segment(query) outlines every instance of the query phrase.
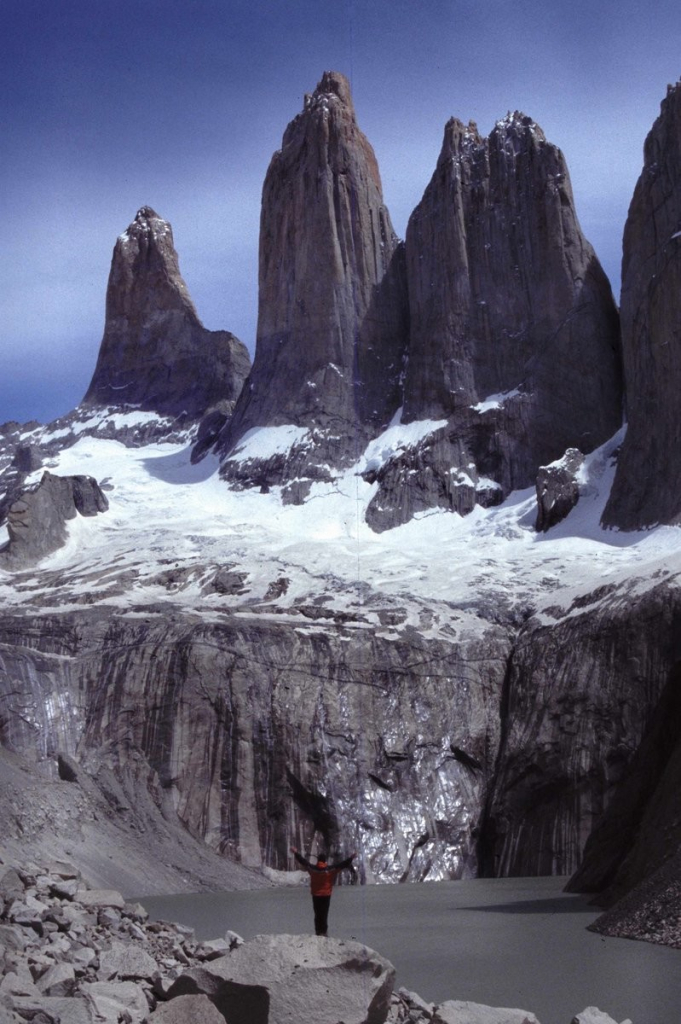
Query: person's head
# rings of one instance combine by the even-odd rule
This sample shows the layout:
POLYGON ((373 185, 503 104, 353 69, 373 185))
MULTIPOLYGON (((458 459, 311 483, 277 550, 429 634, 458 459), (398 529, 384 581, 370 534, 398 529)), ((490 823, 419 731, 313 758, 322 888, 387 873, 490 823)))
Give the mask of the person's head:
POLYGON ((317 856, 317 860, 318 864, 327 863, 328 859, 327 855, 325 851, 318 851, 317 856))

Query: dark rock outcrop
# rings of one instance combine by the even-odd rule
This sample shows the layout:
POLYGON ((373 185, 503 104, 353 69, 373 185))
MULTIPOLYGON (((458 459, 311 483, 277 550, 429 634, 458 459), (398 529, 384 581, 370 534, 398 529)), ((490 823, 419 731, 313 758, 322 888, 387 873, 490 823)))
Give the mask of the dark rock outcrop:
MULTIPOLYGON (((326 72, 312 95, 306 96, 304 110, 286 127, 281 150, 274 155, 264 183, 261 215, 258 336, 253 369, 230 421, 217 443, 226 458, 222 473, 231 480, 237 472, 228 457, 243 436, 252 428, 290 424, 310 430, 296 456, 269 472, 269 484, 301 477, 328 479, 333 469, 350 463, 368 438, 386 426, 399 404, 399 382, 406 339, 406 289, 403 270, 403 248, 398 245, 383 198, 377 162, 370 144, 358 128, 348 82, 340 73, 326 72)), ((260 485, 259 465, 252 465, 241 485, 260 485)))
MULTIPOLYGON (((516 112, 499 121, 487 139, 480 136, 475 125, 449 120, 436 170, 407 227, 406 250, 410 316, 410 340, 404 387, 403 422, 449 420, 448 443, 437 442, 440 451, 426 463, 423 472, 409 473, 409 486, 420 488, 436 506, 462 511, 459 493, 451 481, 464 472, 475 485, 478 477, 497 484, 501 494, 483 493, 483 505, 534 482, 538 467, 557 460, 571 446, 588 453, 609 438, 620 427, 622 395, 618 317, 608 280, 578 224, 565 159, 530 118, 516 112)), ((376 498, 385 527, 405 521, 405 493, 398 483, 413 456, 395 462, 376 498)))
POLYGON ((631 202, 623 240, 621 315, 628 429, 622 447, 612 492, 603 517, 603 524, 629 530, 681 522, 681 389, 678 384, 681 379, 681 82, 669 88, 660 113, 644 144, 644 166, 631 202))
POLYGON ((7 515, 9 541, 0 551, 0 567, 13 570, 26 568, 35 564, 47 555, 55 551, 65 543, 67 536, 66 522, 78 515, 93 516, 108 509, 108 501, 95 479, 87 476, 61 477, 46 471, 37 487, 23 493, 10 505, 7 515))
POLYGON ((570 880, 568 891, 598 893, 598 902, 610 906, 654 873, 677 854, 681 854, 681 661, 672 667, 668 682, 651 717, 643 739, 622 780, 617 787, 603 816, 588 839, 580 867, 570 880))
POLYGON ((116 241, 107 290, 105 329, 94 374, 82 404, 86 406, 130 407, 195 421, 219 401, 234 404, 250 368, 250 360, 245 346, 228 331, 208 331, 201 323, 180 272, 170 224, 146 205, 138 211, 134 220, 116 241))
MULTIPOLYGON (((578 867, 585 843, 616 790, 644 736, 646 725, 674 668, 681 660, 681 602, 675 588, 661 584, 643 596, 629 597, 628 589, 635 591, 635 581, 621 589, 605 586, 577 600, 550 625, 551 609, 545 610, 543 623, 531 619, 518 638, 510 664, 502 714, 504 723, 493 789, 488 801, 480 839, 480 862, 484 875, 570 874, 578 867)), ((625 848, 628 838, 623 830, 621 838, 625 848)))
POLYGON ((540 466, 536 481, 537 501, 538 506, 536 528, 538 532, 546 532, 553 526, 565 519, 579 499, 579 485, 577 474, 584 461, 584 455, 576 449, 568 449, 562 459, 548 466, 540 466))

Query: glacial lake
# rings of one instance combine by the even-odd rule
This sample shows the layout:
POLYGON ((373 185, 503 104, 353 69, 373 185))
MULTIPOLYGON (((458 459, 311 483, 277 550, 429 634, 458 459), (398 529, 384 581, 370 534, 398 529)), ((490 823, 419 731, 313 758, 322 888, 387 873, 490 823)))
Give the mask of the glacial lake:
MULTIPOLYGON (((597 1006, 619 1022, 629 1017, 634 1024, 681 1024, 681 951, 642 942, 602 937, 585 930, 599 914, 583 897, 562 893, 565 878, 524 878, 336 888, 329 917, 329 935, 357 939, 389 959, 398 971, 395 988, 405 986, 431 1002, 459 999, 534 1011, 541 1024, 570 1024, 573 1016, 588 1006, 597 1006)), ((139 898, 154 919, 177 921, 194 927, 198 938, 216 938, 230 928, 247 939, 262 933, 312 933, 312 902, 306 888, 293 888, 139 898)))

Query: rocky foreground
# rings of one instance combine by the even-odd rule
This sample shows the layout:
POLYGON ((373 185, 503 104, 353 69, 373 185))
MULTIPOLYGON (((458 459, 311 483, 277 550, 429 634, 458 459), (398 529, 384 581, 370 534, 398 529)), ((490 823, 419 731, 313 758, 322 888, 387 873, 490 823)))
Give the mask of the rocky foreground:
MULTIPOLYGON (((0 1024, 145 1024, 281 1024, 285 1022, 333 1024, 541 1024, 532 1012, 450 1000, 436 1006, 404 988, 394 993, 395 969, 385 958, 357 942, 295 935, 261 935, 246 943, 231 930, 215 940, 198 941, 190 927, 164 922, 151 922, 141 904, 128 902, 116 890, 88 888, 77 869, 63 861, 44 866, 6 867, 0 881, 0 1024)), ((591 1006, 573 1018, 572 1024, 618 1024, 606 1014, 591 1006)))

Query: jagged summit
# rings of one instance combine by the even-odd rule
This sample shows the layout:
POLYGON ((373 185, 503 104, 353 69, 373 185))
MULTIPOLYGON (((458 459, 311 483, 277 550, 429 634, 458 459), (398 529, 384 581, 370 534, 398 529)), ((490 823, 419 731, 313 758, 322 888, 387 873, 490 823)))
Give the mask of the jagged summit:
POLYGON ((354 116, 354 105, 349 81, 342 73, 334 71, 325 71, 313 94, 305 94, 304 101, 304 109, 307 110, 328 101, 332 97, 337 98, 354 116))
POLYGON ((285 129, 281 150, 274 154, 264 183, 260 235, 259 310, 256 352, 252 372, 235 410, 234 417, 219 439, 218 448, 227 458, 222 470, 230 480, 266 486, 294 478, 302 481, 329 477, 330 472, 355 458, 359 447, 388 424, 399 404, 399 381, 406 338, 406 293, 402 265, 402 253, 383 200, 377 164, 372 147, 358 127, 346 77, 336 72, 326 72, 312 95, 305 98, 304 108, 285 129), (308 429, 309 435, 296 456, 271 464, 233 465, 229 454, 251 428, 286 425, 308 429))
POLYGON ((223 415, 231 410, 249 369, 250 361, 246 348, 231 332, 209 331, 203 327, 180 272, 171 225, 147 204, 138 210, 133 221, 116 240, 107 290, 105 329, 93 378, 83 401, 83 405, 132 407, 169 416, 196 419, 217 403, 222 403, 223 415))

